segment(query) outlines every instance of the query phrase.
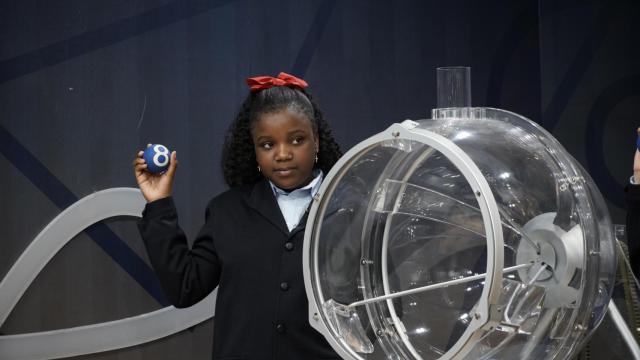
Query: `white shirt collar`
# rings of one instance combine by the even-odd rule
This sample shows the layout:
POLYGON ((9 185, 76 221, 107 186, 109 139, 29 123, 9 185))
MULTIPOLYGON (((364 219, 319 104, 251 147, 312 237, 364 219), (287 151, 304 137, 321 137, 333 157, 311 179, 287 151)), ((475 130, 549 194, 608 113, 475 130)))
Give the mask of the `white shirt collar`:
POLYGON ((301 193, 305 193, 306 191, 310 190, 312 198, 318 191, 323 178, 323 172, 319 169, 315 169, 313 172, 314 179, 310 183, 303 187, 294 190, 289 192, 281 189, 274 184, 270 180, 269 183, 276 197, 280 195, 288 196, 292 195, 296 195, 301 193))

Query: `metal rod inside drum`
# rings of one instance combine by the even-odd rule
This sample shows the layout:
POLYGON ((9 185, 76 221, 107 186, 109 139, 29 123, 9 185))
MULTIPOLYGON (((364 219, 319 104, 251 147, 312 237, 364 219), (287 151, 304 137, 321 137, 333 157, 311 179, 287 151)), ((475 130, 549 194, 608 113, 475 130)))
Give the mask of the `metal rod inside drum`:
MULTIPOLYGON (((367 299, 351 303, 346 307, 353 307, 399 297, 416 293, 437 289, 485 278, 486 273, 475 275, 461 278, 420 287, 382 296, 367 299)), ((505 268, 503 269, 503 273, 507 273, 530 267, 535 263, 527 263, 505 268)))

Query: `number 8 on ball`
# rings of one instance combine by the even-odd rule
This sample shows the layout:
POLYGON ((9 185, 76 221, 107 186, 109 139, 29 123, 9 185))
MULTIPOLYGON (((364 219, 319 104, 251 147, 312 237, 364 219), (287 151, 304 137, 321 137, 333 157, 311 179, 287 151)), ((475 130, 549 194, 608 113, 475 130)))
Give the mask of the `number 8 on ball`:
POLYGON ((169 149, 165 146, 160 144, 153 144, 150 146, 148 146, 143 155, 147 165, 147 171, 154 173, 160 173, 166 170, 170 162, 170 153, 169 149))

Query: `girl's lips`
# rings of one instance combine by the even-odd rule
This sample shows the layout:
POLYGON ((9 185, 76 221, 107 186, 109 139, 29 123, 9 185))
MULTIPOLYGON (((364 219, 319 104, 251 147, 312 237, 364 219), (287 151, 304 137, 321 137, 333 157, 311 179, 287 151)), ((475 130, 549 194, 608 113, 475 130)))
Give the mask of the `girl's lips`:
POLYGON ((295 169, 296 168, 285 168, 281 169, 276 169, 273 171, 281 176, 288 176, 292 174, 295 169))

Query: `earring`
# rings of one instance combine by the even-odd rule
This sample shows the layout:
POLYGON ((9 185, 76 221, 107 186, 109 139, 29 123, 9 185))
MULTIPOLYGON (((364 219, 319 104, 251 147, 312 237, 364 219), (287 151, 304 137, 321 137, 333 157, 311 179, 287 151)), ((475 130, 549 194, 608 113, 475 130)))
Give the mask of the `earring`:
POLYGON ((315 157, 315 162, 317 165, 318 161, 318 155, 316 152, 315 157))
POLYGON ((260 171, 261 173, 261 168, 259 164, 257 167, 259 173, 260 171))

